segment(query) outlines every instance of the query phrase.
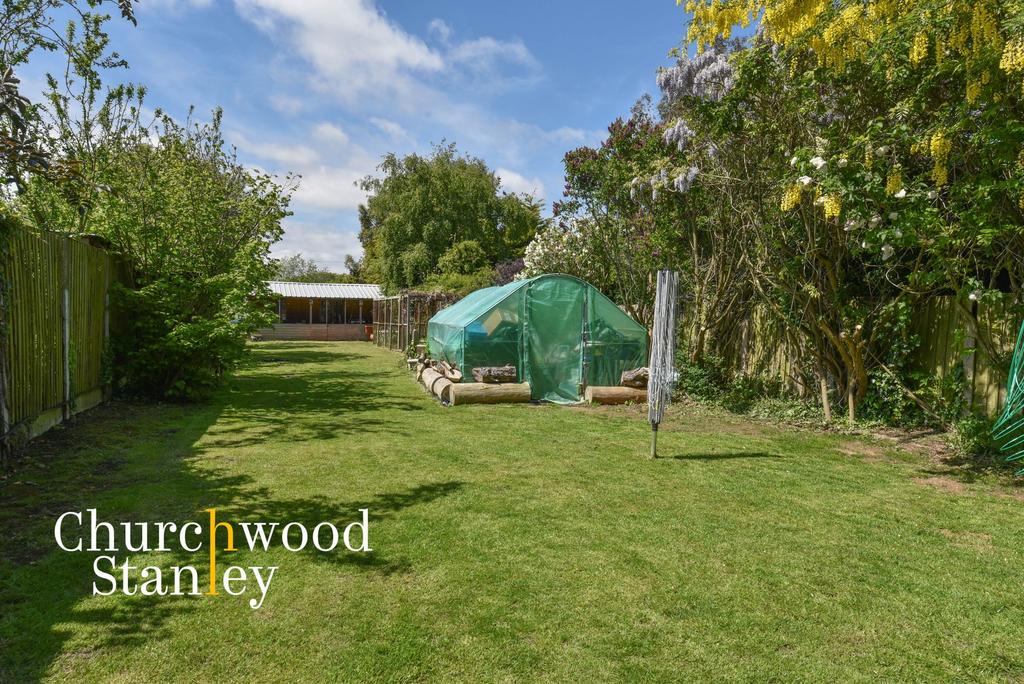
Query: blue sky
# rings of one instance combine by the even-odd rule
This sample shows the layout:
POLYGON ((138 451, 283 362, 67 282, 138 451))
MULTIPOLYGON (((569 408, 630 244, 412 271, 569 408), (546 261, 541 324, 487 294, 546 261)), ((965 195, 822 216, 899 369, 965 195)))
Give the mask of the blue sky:
POLYGON ((533 192, 549 204, 559 197, 563 183, 561 158, 568 149, 600 141, 610 120, 625 113, 643 92, 654 92, 656 68, 669 63, 665 54, 684 36, 685 15, 673 0, 508 2, 344 0, 142 0, 136 29, 116 18, 110 24, 113 45, 132 65, 120 78, 148 85, 148 104, 183 119, 192 104, 203 118, 216 105, 223 106, 226 133, 243 161, 275 173, 293 171, 303 175, 283 241, 273 250, 278 257, 298 252, 340 271, 345 254, 360 255, 356 207, 363 197, 352 182, 373 171, 383 153, 425 152, 442 139, 456 142, 460 150, 481 157, 499 173, 507 190, 533 192))

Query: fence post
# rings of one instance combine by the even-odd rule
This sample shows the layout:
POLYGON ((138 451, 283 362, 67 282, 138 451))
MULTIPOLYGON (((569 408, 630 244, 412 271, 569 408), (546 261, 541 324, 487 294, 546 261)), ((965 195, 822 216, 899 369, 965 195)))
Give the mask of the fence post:
POLYGON ((62 414, 63 420, 68 420, 71 416, 71 388, 70 345, 70 312, 69 273, 70 268, 69 249, 70 238, 62 238, 62 272, 61 285, 62 295, 61 304, 62 326, 63 386, 63 395, 62 414))
POLYGON ((963 403, 963 415, 967 416, 972 413, 974 405, 975 374, 976 352, 975 348, 976 344, 977 318, 979 307, 979 302, 970 302, 965 324, 966 332, 964 339, 964 349, 967 353, 962 357, 962 365, 964 378, 963 403))
MULTIPOLYGON (((0 284, 0 466, 6 465, 8 457, 9 433, 11 429, 11 423, 8 402, 9 385, 7 369, 8 361, 7 357, 8 337, 6 306, 7 301, 4 290, 6 282, 0 284)), ((6 269, 6 263, 0 263, 6 269)))

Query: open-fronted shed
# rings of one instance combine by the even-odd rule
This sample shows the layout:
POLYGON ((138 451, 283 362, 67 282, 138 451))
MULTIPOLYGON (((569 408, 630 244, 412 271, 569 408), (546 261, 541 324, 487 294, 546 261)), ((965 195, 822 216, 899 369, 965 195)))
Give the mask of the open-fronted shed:
POLYGON ((428 323, 428 347, 432 358, 446 361, 463 372, 463 381, 472 381, 472 368, 512 365, 517 369, 517 382, 530 382, 533 399, 564 403, 580 402, 588 385, 618 385, 623 371, 646 365, 649 337, 645 328, 633 320, 597 289, 585 281, 563 274, 548 274, 499 286, 477 290, 455 304, 438 312, 428 323))
POLYGON ((326 283, 311 283, 272 281, 267 284, 271 291, 279 297, 276 304, 279 321, 273 327, 259 331, 263 339, 334 340, 368 340, 372 332, 373 320, 373 302, 382 296, 379 286, 372 284, 326 283))

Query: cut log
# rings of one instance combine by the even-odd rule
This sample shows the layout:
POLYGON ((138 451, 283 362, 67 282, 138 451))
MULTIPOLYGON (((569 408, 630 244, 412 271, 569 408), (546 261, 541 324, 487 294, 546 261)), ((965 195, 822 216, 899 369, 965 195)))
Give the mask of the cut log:
POLYGON ((515 383, 517 378, 516 367, 511 365, 500 367, 480 367, 471 369, 474 380, 478 383, 515 383))
POLYGON ((450 403, 450 389, 453 383, 442 375, 437 371, 431 368, 426 368, 423 372, 421 378, 423 384, 430 392, 444 403, 450 403))
POLYGON ((422 362, 417 365, 416 372, 416 381, 420 381, 422 374, 426 367, 426 365, 422 362))
POLYGON ((531 389, 529 383, 455 383, 449 389, 451 405, 476 404, 514 403, 525 403, 531 401, 531 389))
POLYGON ((594 404, 623 404, 628 402, 639 403, 647 402, 647 394, 646 390, 627 387, 612 387, 590 386, 586 388, 584 397, 586 402, 594 404))
POLYGON ((454 382, 460 382, 462 379, 462 373, 446 361, 442 361, 438 364, 437 368, 445 377, 454 382))
POLYGON ((620 385, 627 387, 639 389, 646 389, 648 384, 649 376, 649 372, 648 368, 644 367, 636 369, 624 371, 621 376, 620 385))

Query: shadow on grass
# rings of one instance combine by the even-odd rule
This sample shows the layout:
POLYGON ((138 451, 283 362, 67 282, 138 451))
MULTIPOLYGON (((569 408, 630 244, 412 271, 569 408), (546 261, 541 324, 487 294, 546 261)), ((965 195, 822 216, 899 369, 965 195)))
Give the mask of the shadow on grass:
MULTIPOLYGON (((385 409, 415 410, 421 407, 399 397, 384 396, 371 375, 332 369, 318 372, 318 365, 359 358, 354 354, 276 348, 256 354, 257 368, 265 357, 287 358, 287 375, 257 372, 234 381, 234 388, 212 404, 177 406, 111 404, 84 415, 75 426, 56 430, 29 445, 14 473, 0 481, 0 663, 0 681, 35 681, 78 658, 115 657, 106 649, 131 648, 170 635, 172 619, 198 609, 200 597, 113 596, 82 603, 91 596, 95 553, 66 553, 56 547, 52 528, 60 513, 96 508, 101 519, 111 522, 205 521, 204 508, 216 507, 221 521, 301 522, 309 529, 323 521, 345 524, 358 518, 358 508, 369 508, 374 523, 398 516, 405 510, 457 493, 464 483, 456 481, 424 482, 405 490, 380 492, 363 501, 342 501, 320 496, 283 498, 248 477, 196 457, 213 445, 225 450, 258 443, 272 433, 280 446, 297 439, 328 439, 337 435, 398 429, 393 425, 370 417, 385 409), (250 433, 253 426, 270 430, 254 438, 250 433), (82 643, 67 641, 83 632, 82 643)), ((299 554, 312 560, 384 575, 408 571, 408 560, 378 553, 320 552, 310 546, 299 554)), ((147 562, 165 568, 185 564, 196 565, 203 582, 206 548, 195 554, 178 549, 152 556, 147 562)), ((235 564, 260 564, 258 553, 240 551, 235 564)), ((130 555, 123 550, 115 554, 122 563, 130 555)))
POLYGON ((341 435, 356 436, 363 434, 386 432, 408 436, 399 412, 424 410, 424 403, 382 392, 379 375, 350 368, 336 368, 339 364, 367 358, 356 353, 332 352, 302 344, 292 351, 282 344, 262 347, 254 356, 255 373, 233 380, 229 405, 222 420, 207 431, 201 449, 217 449, 258 445, 271 438, 292 441, 325 440, 341 435), (332 370, 324 369, 324 363, 332 363, 332 370))
POLYGON ((920 469, 921 474, 949 478, 967 484, 987 481, 996 482, 1012 491, 1024 489, 1024 478, 1018 477, 1014 474, 1021 468, 1021 464, 1007 462, 1001 454, 987 456, 967 457, 957 455, 945 456, 920 469))
POLYGON ((764 452, 731 452, 729 453, 692 453, 661 457, 658 459, 674 460, 715 461, 737 459, 764 459, 762 458, 777 459, 782 457, 778 455, 764 452))

